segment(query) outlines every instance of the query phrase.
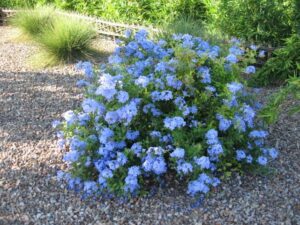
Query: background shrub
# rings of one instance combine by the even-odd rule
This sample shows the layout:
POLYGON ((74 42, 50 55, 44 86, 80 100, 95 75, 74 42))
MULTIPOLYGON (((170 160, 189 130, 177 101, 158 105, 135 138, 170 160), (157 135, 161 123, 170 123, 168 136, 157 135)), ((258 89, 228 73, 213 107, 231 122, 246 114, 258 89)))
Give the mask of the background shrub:
POLYGON ((246 1, 242 0, 221 0, 220 2, 218 14, 217 24, 220 24, 221 28, 230 35, 232 35, 252 42, 268 44, 275 46, 283 44, 285 38, 289 37, 292 33, 294 20, 294 0, 276 0, 272 1, 266 0, 250 0, 246 1))
POLYGON ((222 45, 229 40, 228 36, 220 31, 220 29, 209 23, 200 20, 196 20, 192 18, 188 17, 183 17, 181 18, 177 18, 170 22, 163 24, 159 27, 160 33, 159 31, 156 35, 157 38, 169 39, 171 38, 173 34, 190 34, 196 37, 201 37, 205 40, 209 40, 209 42, 213 44, 222 45))
POLYGON ((185 17, 189 16, 196 20, 205 20, 207 16, 207 10, 204 0, 145 0, 141 1, 137 0, 130 1, 124 0, 92 0, 88 1, 82 0, 27 0, 25 1, 17 0, 1 2, 0 7, 32 7, 37 5, 52 4, 62 9, 76 11, 80 13, 96 16, 113 21, 141 24, 150 24, 154 25, 161 24, 167 21, 171 21, 175 18, 185 17))
POLYGON ((252 83, 255 85, 263 85, 261 86, 270 85, 275 85, 282 84, 291 76, 300 76, 300 35, 295 34, 286 40, 285 46, 274 51, 273 57, 268 60, 253 78, 252 83))

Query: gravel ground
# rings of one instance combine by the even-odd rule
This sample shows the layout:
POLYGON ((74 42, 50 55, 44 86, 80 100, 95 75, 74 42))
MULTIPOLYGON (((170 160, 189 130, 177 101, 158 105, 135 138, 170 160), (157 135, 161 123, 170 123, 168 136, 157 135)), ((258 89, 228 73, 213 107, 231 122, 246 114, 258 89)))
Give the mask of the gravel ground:
MULTIPOLYGON (((300 225, 300 115, 289 116, 283 113, 278 122, 270 128, 271 135, 268 141, 280 150, 280 159, 271 163, 274 170, 273 175, 263 176, 246 175, 242 177, 236 176, 221 185, 208 196, 199 208, 191 208, 191 199, 186 196, 184 188, 173 190, 176 181, 168 182, 166 188, 158 190, 157 194, 150 198, 133 199, 126 203, 107 200, 96 201, 88 200, 81 200, 79 196, 65 190, 55 179, 56 171, 64 167, 61 160, 62 154, 56 147, 54 135, 50 123, 55 119, 59 118, 61 113, 78 105, 81 97, 80 92, 74 85, 81 75, 75 73, 72 65, 44 70, 34 70, 27 66, 26 59, 36 51, 36 47, 11 40, 18 32, 12 28, 0 27, 0 224, 152 224, 275 224, 300 225)), ((105 46, 111 49, 112 43, 106 42, 105 46)), ((261 95, 274 91, 266 89, 261 95)), ((288 101, 286 107, 296 103, 288 101)))

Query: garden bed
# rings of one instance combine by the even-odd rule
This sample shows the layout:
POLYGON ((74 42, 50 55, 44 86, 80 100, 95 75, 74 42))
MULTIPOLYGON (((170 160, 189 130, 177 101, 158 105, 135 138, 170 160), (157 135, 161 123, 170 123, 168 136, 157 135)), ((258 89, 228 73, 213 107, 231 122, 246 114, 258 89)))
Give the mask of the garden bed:
MULTIPOLYGON (((270 165, 274 168, 274 174, 267 176, 246 175, 242 177, 236 176, 229 181, 225 182, 207 197, 201 206, 194 208, 190 205, 194 200, 186 196, 185 187, 174 189, 173 182, 168 182, 166 188, 158 190, 157 194, 149 198, 143 198, 133 199, 126 203, 104 199, 100 201, 86 200, 82 201, 79 195, 67 191, 55 181, 56 171, 64 167, 61 158, 63 153, 56 148, 55 137, 51 127, 51 122, 59 117, 67 109, 76 108, 80 103, 82 92, 75 87, 75 82, 83 76, 74 71, 74 65, 63 66, 47 69, 33 69, 28 66, 26 59, 35 52, 36 47, 29 43, 21 44, 15 40, 18 31, 8 27, 0 27, 0 49, 0 194, 0 224, 145 224, 298 224, 300 220, 300 199, 299 195, 300 171, 299 161, 300 157, 300 119, 299 115, 290 116, 284 113, 276 124, 270 128, 270 136, 268 140, 272 145, 279 149, 280 157, 270 165)), ((266 96, 275 90, 265 89, 261 91, 261 96, 266 96)), ((288 101, 286 107, 292 106, 296 102, 288 101)), ((112 43, 106 42, 106 46, 111 49, 112 43)))

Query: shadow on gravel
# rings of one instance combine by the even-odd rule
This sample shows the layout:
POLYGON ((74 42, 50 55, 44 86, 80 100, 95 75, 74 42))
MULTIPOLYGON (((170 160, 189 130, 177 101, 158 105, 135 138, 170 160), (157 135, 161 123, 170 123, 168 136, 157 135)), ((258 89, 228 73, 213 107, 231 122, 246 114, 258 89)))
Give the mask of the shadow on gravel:
POLYGON ((52 129, 51 126, 51 122, 55 119, 60 119, 62 113, 68 110, 73 109, 79 106, 79 101, 81 92, 76 86, 76 81, 82 79, 83 75, 69 75, 42 73, 33 73, 29 72, 23 73, 6 73, 0 72, 0 139, 4 138, 7 141, 41 140, 49 137, 52 129))

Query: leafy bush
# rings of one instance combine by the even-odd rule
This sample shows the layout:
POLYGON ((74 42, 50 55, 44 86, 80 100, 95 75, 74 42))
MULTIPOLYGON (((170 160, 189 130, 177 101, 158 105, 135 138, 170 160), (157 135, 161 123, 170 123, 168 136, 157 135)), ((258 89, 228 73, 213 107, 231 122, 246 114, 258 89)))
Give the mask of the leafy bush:
POLYGON ((189 34, 198 37, 203 36, 203 32, 202 23, 201 21, 197 21, 187 17, 188 18, 183 18, 177 19, 171 22, 168 22, 160 26, 160 33, 158 33, 158 38, 162 38, 166 39, 170 38, 174 34, 189 34))
POLYGON ((130 1, 124 0, 93 0, 89 1, 83 0, 25 0, 27 1, 19 0, 6 1, 2 2, 0 3, 0 7, 16 8, 25 7, 33 7, 39 5, 52 4, 59 8, 66 10, 72 10, 81 13, 96 16, 113 21, 132 23, 157 25, 183 16, 189 16, 196 20, 206 20, 208 9, 204 0, 145 0, 141 1, 137 0, 130 1))
MULTIPOLYGON (((170 42, 161 41, 155 42, 147 39, 147 33, 142 30, 134 35, 127 31, 127 39, 120 42, 120 46, 110 58, 107 65, 93 71, 91 63, 85 62, 77 66, 86 73, 86 80, 80 80, 77 84, 86 89, 85 96, 80 109, 73 111, 68 111, 63 114, 64 122, 55 121, 53 125, 62 129, 58 134, 60 148, 67 150, 64 159, 69 165, 67 172, 59 172, 59 178, 67 180, 70 188, 83 190, 85 194, 104 193, 112 193, 118 195, 127 195, 141 193, 151 184, 159 183, 165 175, 177 174, 180 179, 185 179, 188 183, 187 193, 194 196, 208 192, 211 187, 217 186, 220 181, 216 176, 229 175, 232 170, 248 170, 258 165, 266 165, 269 157, 276 158, 278 152, 272 148, 264 148, 263 139, 267 136, 267 132, 256 128, 254 123, 255 111, 251 106, 242 84, 238 82, 240 72, 245 70, 243 62, 235 64, 245 57, 237 42, 228 50, 220 51, 219 46, 212 46, 199 38, 194 38, 190 35, 175 35, 170 42)), ((247 67, 246 72, 254 72, 252 67, 247 67)))
POLYGON ((82 13, 98 16, 110 20, 127 22, 141 24, 152 24, 156 25, 171 20, 175 17, 182 16, 191 16, 195 19, 205 19, 206 15, 206 8, 204 2, 201 0, 174 0, 146 0, 142 1, 134 0, 133 1, 121 0, 108 1, 102 0, 94 0, 88 2, 84 0, 56 0, 55 3, 59 6, 65 9, 75 10, 82 13))
POLYGON ((51 26, 44 29, 40 36, 39 34, 36 39, 37 42, 42 48, 46 54, 46 63, 51 65, 60 62, 73 62, 79 59, 86 59, 92 55, 93 51, 91 46, 94 38, 96 37, 96 31, 92 28, 91 24, 85 22, 79 19, 68 16, 64 16, 60 15, 55 18, 51 26))
POLYGON ((0 7, 7 8, 15 8, 28 7, 32 6, 36 4, 36 0, 1 0, 0 3, 0 7))
POLYGON ((270 44, 274 46, 281 45, 284 39, 288 37, 292 34, 294 23, 294 0, 276 0, 272 1, 266 0, 250 0, 246 1, 242 0, 221 0, 219 7, 217 24, 220 24, 221 28, 230 35, 232 35, 250 41, 254 41, 260 43, 270 44))
POLYGON ((300 36, 295 34, 290 37, 291 38, 286 39, 286 43, 285 46, 274 51, 273 57, 269 59, 259 71, 253 78, 252 83, 260 85, 273 85, 280 84, 284 83, 289 76, 300 76, 300 36))
POLYGON ((201 37, 205 40, 209 40, 211 43, 220 45, 221 44, 225 42, 225 40, 229 39, 226 35, 221 33, 219 29, 217 28, 212 24, 204 22, 199 20, 195 20, 189 17, 181 17, 183 18, 176 19, 170 22, 164 24, 159 27, 160 32, 157 32, 155 36, 159 39, 159 38, 166 39, 171 39, 173 34, 188 34, 192 35, 196 37, 201 37))
POLYGON ((21 29, 22 32, 26 35, 32 38, 35 38, 43 32, 43 30, 47 29, 52 26, 51 25, 54 19, 55 15, 54 16, 55 13, 54 8, 50 7, 39 7, 35 9, 31 9, 23 10, 18 12, 12 17, 11 21, 12 25, 13 25, 21 29))
POLYGON ((298 104, 290 109, 289 112, 291 114, 300 112, 300 107, 299 103, 300 97, 300 77, 292 77, 287 80, 287 85, 281 88, 278 92, 271 96, 270 100, 269 101, 265 107, 260 111, 259 116, 261 118, 268 124, 271 124, 276 122, 278 118, 278 117, 282 111, 282 106, 287 98, 290 96, 294 98, 296 100, 298 100, 298 104))

